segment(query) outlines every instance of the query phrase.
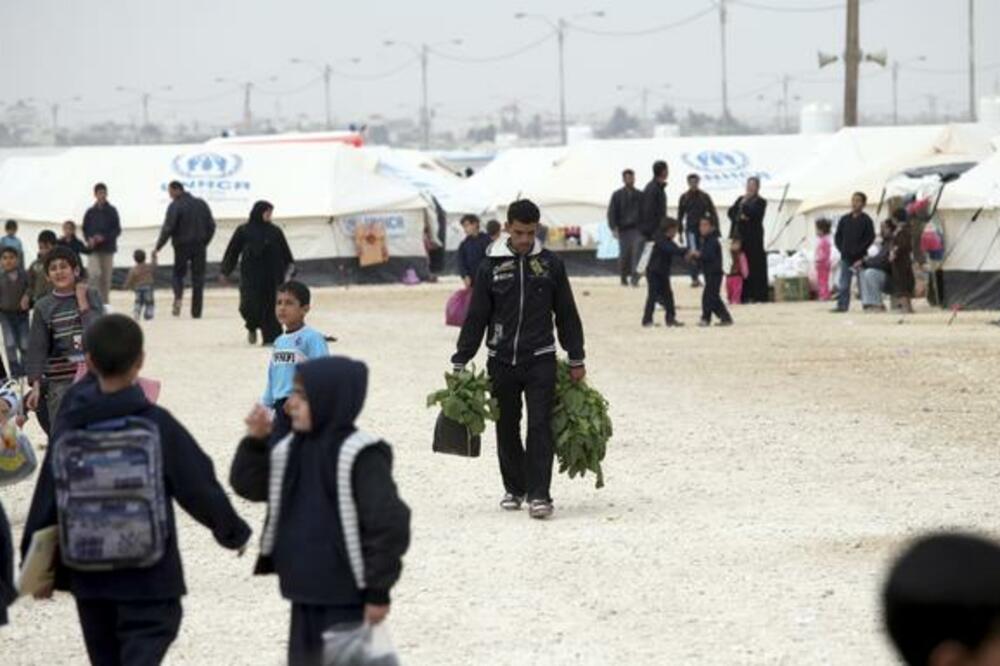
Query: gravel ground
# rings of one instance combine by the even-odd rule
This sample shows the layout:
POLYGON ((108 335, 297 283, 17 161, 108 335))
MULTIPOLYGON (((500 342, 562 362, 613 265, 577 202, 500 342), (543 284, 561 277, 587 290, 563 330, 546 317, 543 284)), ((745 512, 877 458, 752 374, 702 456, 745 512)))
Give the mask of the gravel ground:
MULTIPOLYGON (((555 479, 556 517, 544 524, 498 510, 501 487, 493 454, 474 460, 437 456, 429 450, 435 413, 424 408, 424 395, 440 386, 457 331, 443 326, 443 305, 454 285, 317 290, 311 324, 339 337, 335 352, 362 358, 371 365, 371 391, 361 426, 394 444, 397 482, 413 511, 413 541, 395 597, 390 630, 407 664, 894 664, 878 623, 878 591, 888 558, 914 533, 947 525, 993 530, 996 522, 995 378, 1000 372, 995 342, 1000 331, 985 325, 987 313, 963 313, 948 327, 949 314, 925 309, 903 320, 897 315, 831 315, 818 303, 736 307, 734 328, 698 330, 697 292, 676 281, 684 330, 638 327, 644 291, 622 289, 612 280, 582 279, 573 281, 587 331, 590 379, 610 399, 616 432, 606 461, 607 487, 597 492, 590 480, 555 479)), ((202 322, 163 317, 147 326, 148 375, 163 380, 162 404, 189 426, 225 479, 244 415, 262 390, 267 354, 246 345, 233 291, 213 291, 202 322)), ((178 523, 189 588, 182 631, 167 660, 172 664, 280 664, 284 651, 289 606, 277 594, 276 579, 251 577, 252 552, 242 559, 216 546, 209 533, 184 515, 178 523)), ((51 602, 20 601, 12 610, 12 626, 0 631, 3 664, 78 664, 86 661, 72 600, 63 594, 51 602)), ((0 490, 18 540, 31 495, 30 483, 0 490)), ((258 530, 263 508, 237 500, 238 508, 258 530)), ((129 297, 117 293, 113 303, 124 309, 129 297)))

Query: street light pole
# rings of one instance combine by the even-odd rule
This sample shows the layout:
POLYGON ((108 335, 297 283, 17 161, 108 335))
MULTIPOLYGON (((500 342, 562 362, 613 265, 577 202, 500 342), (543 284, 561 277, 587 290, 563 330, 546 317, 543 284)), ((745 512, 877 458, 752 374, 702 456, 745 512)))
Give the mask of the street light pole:
POLYGON ((325 64, 323 70, 324 90, 325 112, 325 126, 328 131, 332 129, 331 90, 331 84, 332 68, 329 64, 325 64))
POLYGON ((974 17, 974 10, 975 0, 968 0, 968 28, 969 58, 968 83, 969 83, 969 117, 971 122, 977 122, 975 82, 975 40, 974 17))
POLYGON ((723 125, 728 126, 730 117, 730 113, 728 105, 728 86, 727 63, 727 42, 726 27, 727 19, 726 0, 719 0, 720 35, 721 57, 721 84, 723 125))
POLYGON ((862 56, 860 47, 859 24, 860 7, 859 0, 847 0, 847 7, 846 46, 844 55, 845 71, 844 126, 856 126, 858 121, 858 96, 859 68, 862 56))
POLYGON ((429 148, 430 140, 430 112, 428 106, 428 74, 429 46, 426 44, 422 44, 420 50, 421 74, 421 117, 422 147, 425 151, 429 148))
POLYGON ((566 20, 560 17, 557 24, 558 48, 559 69, 560 119, 560 137, 562 145, 566 145, 568 141, 566 114, 565 85, 564 51, 566 20))

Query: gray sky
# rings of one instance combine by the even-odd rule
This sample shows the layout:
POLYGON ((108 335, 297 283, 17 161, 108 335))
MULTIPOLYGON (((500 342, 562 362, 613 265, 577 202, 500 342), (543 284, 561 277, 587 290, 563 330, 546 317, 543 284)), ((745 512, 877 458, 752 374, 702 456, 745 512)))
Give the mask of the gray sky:
MULTIPOLYGON (((464 44, 439 46, 451 56, 473 58, 509 53, 543 37, 551 29, 538 20, 514 20, 513 13, 524 9, 554 17, 604 9, 606 17, 579 19, 579 25, 600 30, 642 30, 688 17, 712 6, 712 0, 462 0, 371 0, 367 2, 297 0, 1 0, 0 11, 0 102, 30 97, 51 102, 81 96, 80 102, 65 102, 61 117, 63 124, 139 118, 138 96, 115 91, 118 85, 155 92, 150 111, 154 121, 237 122, 243 99, 235 85, 214 82, 219 77, 260 82, 253 100, 254 115, 323 118, 323 92, 314 69, 288 63, 291 57, 325 61, 357 77, 373 77, 401 67, 397 73, 373 80, 334 79, 334 116, 342 121, 362 119, 374 112, 389 116, 415 115, 419 99, 419 69, 408 49, 382 45, 388 39, 435 43, 461 37, 464 44)), ((639 112, 639 87, 672 87, 651 95, 650 108, 669 100, 679 107, 718 111, 720 67, 718 14, 711 12, 677 29, 642 36, 612 37, 571 31, 565 44, 569 115, 607 113, 619 103, 639 112)), ((765 11, 746 4, 798 8, 843 4, 841 0, 729 0, 729 61, 731 108, 738 117, 757 119, 773 117, 782 74, 794 75, 790 92, 805 101, 827 101, 840 108, 843 67, 816 68, 816 50, 843 51, 844 10, 819 12, 765 11)), ((966 110, 967 0, 870 0, 862 5, 861 48, 904 60, 925 54, 927 61, 901 70, 900 85, 903 113, 928 109, 927 94, 940 95, 939 110, 957 114, 966 110)), ((463 125, 517 99, 524 115, 558 111, 556 43, 554 38, 515 57, 487 63, 459 62, 432 55, 430 65, 431 98, 440 126, 463 125)), ((1000 0, 976 0, 979 92, 994 92, 1000 80, 1000 44, 990 28, 1000 25, 1000 0)), ((891 112, 890 72, 867 63, 862 71, 861 113, 891 112)))

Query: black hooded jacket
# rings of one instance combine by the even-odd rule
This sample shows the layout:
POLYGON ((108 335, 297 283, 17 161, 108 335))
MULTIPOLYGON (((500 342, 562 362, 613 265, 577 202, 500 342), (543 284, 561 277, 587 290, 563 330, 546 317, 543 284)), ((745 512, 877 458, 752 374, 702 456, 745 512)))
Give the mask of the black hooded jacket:
MULTIPOLYGON (((56 443, 61 432, 102 421, 130 416, 148 419, 159 427, 167 497, 176 500, 187 513, 210 530, 218 543, 228 549, 239 549, 247 543, 251 534, 249 526, 238 516, 215 475, 212 462, 182 425, 165 410, 148 402, 142 390, 137 385, 109 395, 102 393, 95 379, 88 377, 68 391, 50 440, 56 443)), ((186 593, 172 501, 167 504, 168 529, 164 555, 161 560, 151 567, 98 572, 73 570, 60 566, 57 572, 57 589, 70 589, 76 598, 121 601, 160 600, 177 598, 186 593)), ((49 446, 40 472, 26 523, 21 548, 23 557, 26 553, 34 532, 57 522, 57 508, 51 457, 54 446, 49 446)))
POLYGON ((14 567, 14 559, 11 530, 2 505, 0 503, 0 627, 7 623, 7 608, 16 598, 17 594, 15 590, 13 573, 14 567))
POLYGON ((528 255, 517 255, 511 250, 508 242, 502 240, 492 243, 475 279, 469 311, 461 331, 452 363, 457 367, 465 366, 476 355, 484 335, 488 331, 487 345, 490 357, 506 365, 524 364, 540 356, 550 356, 556 353, 553 325, 554 320, 561 346, 567 351, 571 365, 583 365, 585 357, 583 329, 564 265, 556 255, 546 250, 536 241, 534 248, 528 255))
POLYGON ((281 490, 278 511, 271 501, 263 538, 273 528, 274 542, 270 553, 262 551, 254 573, 278 573, 282 596, 296 603, 338 606, 389 603, 389 592, 402 572, 402 557, 409 545, 410 510, 398 495, 391 473, 392 457, 390 446, 355 429, 354 422, 362 410, 367 388, 367 368, 363 363, 342 357, 326 357, 297 366, 309 402, 313 425, 311 433, 294 433, 279 441, 244 438, 236 452, 230 478, 235 492, 251 501, 267 501, 269 482, 281 490), (271 462, 281 448, 287 446, 283 477, 271 480, 271 462))

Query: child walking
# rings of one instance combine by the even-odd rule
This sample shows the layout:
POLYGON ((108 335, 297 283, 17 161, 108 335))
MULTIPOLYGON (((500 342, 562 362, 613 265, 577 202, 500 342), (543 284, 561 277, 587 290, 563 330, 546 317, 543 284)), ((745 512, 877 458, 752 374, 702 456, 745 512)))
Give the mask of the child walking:
MULTIPOLYGON (((136 382, 144 360, 142 331, 138 324, 124 315, 108 315, 95 320, 85 333, 89 375, 67 393, 65 408, 53 428, 54 442, 46 452, 25 527, 21 556, 26 552, 35 531, 59 523, 62 561, 56 574, 57 587, 73 593, 90 663, 159 665, 178 633, 182 619, 181 597, 186 593, 173 504, 174 500, 198 522, 210 529, 217 542, 225 548, 242 552, 252 533, 248 525, 238 516, 215 475, 211 461, 179 421, 162 408, 150 403, 136 382), (110 454, 96 461, 84 455, 68 460, 60 451, 85 437, 90 450, 125 441, 134 449, 143 441, 157 453, 146 458, 131 457, 134 478, 156 477, 148 484, 161 488, 147 514, 107 513, 103 506, 87 511, 87 521, 68 521, 66 514, 74 510, 73 486, 81 474, 65 476, 67 471, 91 471, 87 465, 101 465, 101 474, 112 478, 121 467, 110 454), (159 512, 162 535, 159 555, 140 568, 129 559, 144 545, 126 537, 150 532, 159 512), (100 555, 108 570, 88 570, 80 567, 78 561, 100 555), (147 465, 148 458, 163 461, 159 466, 147 465)), ((99 474, 91 482, 107 495, 115 492, 99 474)), ((82 493, 76 501, 82 503, 88 500, 82 493)), ((130 486, 137 496, 143 489, 130 486)), ((49 589, 38 596, 51 596, 49 589)))
POLYGON ((274 412, 274 435, 283 436, 290 431, 291 425, 285 410, 286 401, 291 394, 297 365, 308 360, 329 356, 326 338, 323 334, 306 325, 305 319, 310 310, 311 292, 305 284, 297 281, 288 281, 278 288, 276 303, 276 317, 284 328, 284 333, 275 340, 268 370, 267 383, 260 403, 274 412))
POLYGON ((32 306, 52 291, 52 285, 48 278, 46 267, 46 259, 48 255, 57 244, 56 234, 50 230, 44 230, 38 234, 37 240, 38 250, 37 257, 27 270, 30 298, 32 306))
POLYGON ((677 245, 675 240, 679 230, 678 220, 668 218, 661 229, 657 231, 653 238, 654 245, 646 272, 647 284, 647 297, 644 309, 642 323, 644 327, 653 327, 653 316, 656 303, 663 303, 666 313, 666 326, 671 327, 684 326, 676 318, 676 308, 670 280, 673 259, 684 257, 687 250, 677 245))
POLYGON ((724 273, 723 268, 722 251, 717 224, 711 217, 705 217, 700 221, 699 230, 702 240, 702 249, 693 253, 700 259, 703 273, 705 277, 705 285, 702 296, 702 316, 698 326, 706 327, 711 325, 712 314, 719 318, 719 326, 728 326, 733 324, 732 318, 721 298, 720 294, 724 273))
POLYGON ((28 293, 28 276, 20 265, 20 255, 15 248, 8 246, 0 250, 0 309, 0 321, 11 377, 16 379, 24 376, 24 364, 27 355, 29 332, 29 315, 30 299, 28 293))
POLYGON ((742 248, 742 241, 738 238, 733 238, 730 243, 730 249, 732 262, 729 273, 726 278, 726 283, 727 299, 730 305, 741 304, 742 298, 744 281, 749 276, 749 266, 747 257, 742 248))
POLYGON ((79 257, 67 247, 55 247, 46 255, 45 266, 53 291, 35 304, 30 330, 26 368, 28 380, 33 388, 26 402, 27 409, 36 411, 44 390, 48 414, 48 424, 53 427, 63 397, 75 378, 78 368, 84 361, 84 333, 88 325, 98 318, 103 306, 96 290, 88 288, 87 284, 79 281, 79 257))
POLYGON ((148 321, 153 319, 155 314, 154 283, 155 277, 156 257, 148 264, 144 250, 138 249, 133 253, 134 265, 127 275, 124 287, 127 290, 131 289, 134 293, 134 299, 133 318, 138 321, 140 317, 148 321))
POLYGON ((402 557, 409 545, 410 510, 399 497, 391 474, 392 453, 388 443, 354 428, 366 397, 368 373, 364 363, 341 357, 326 357, 298 365, 293 390, 286 403, 293 431, 275 443, 267 410, 258 405, 247 418, 248 435, 239 445, 230 474, 234 490, 245 499, 268 502, 268 515, 263 531, 255 574, 277 573, 282 595, 292 603, 288 658, 290 666, 322 665, 323 632, 339 623, 380 623, 390 611, 390 590, 401 575, 402 557))
POLYGON ((18 223, 12 219, 8 219, 5 224, 5 235, 0 240, 0 248, 10 247, 16 250, 21 260, 23 261, 24 255, 23 245, 17 236, 18 228, 18 223))
POLYGON ((815 224, 817 239, 815 254, 815 267, 817 279, 817 293, 820 301, 828 301, 830 297, 830 279, 832 255, 832 240, 831 236, 832 222, 826 218, 820 218, 815 224))

